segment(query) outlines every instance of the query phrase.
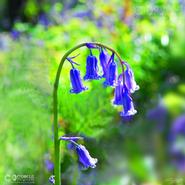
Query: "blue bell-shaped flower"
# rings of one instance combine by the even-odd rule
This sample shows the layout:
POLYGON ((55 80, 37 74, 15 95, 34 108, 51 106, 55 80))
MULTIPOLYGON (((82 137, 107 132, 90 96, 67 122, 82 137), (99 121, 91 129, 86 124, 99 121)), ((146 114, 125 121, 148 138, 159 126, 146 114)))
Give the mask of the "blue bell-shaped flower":
POLYGON ((106 52, 107 51, 102 48, 100 48, 100 51, 99 58, 103 73, 102 77, 106 77, 107 66, 110 58, 109 54, 106 52))
POLYGON ((92 158, 86 148, 82 145, 78 145, 76 148, 76 151, 78 155, 79 160, 83 165, 85 168, 90 168, 88 167, 94 168, 96 167, 96 163, 99 161, 95 158, 92 158))
POLYGON ((116 105, 122 105, 123 103, 123 79, 122 81, 123 75, 121 75, 118 77, 118 81, 115 87, 114 94, 113 104, 116 105))
POLYGON ((90 55, 87 57, 86 62, 86 73, 84 77, 84 80, 94 80, 102 78, 98 75, 98 61, 96 57, 92 55, 91 49, 90 51, 90 55))
POLYGON ((123 89, 123 111, 119 114, 124 117, 127 116, 131 116, 136 114, 137 112, 134 108, 133 102, 131 97, 126 86, 124 84, 123 89))
POLYGON ((70 77, 72 89, 71 88, 70 93, 74 93, 77 94, 88 89, 88 88, 83 86, 82 81, 80 75, 80 71, 77 69, 76 68, 72 68, 70 71, 70 77))
POLYGON ((60 140, 70 141, 72 145, 72 147, 68 148, 73 150, 75 149, 79 159, 79 162, 82 163, 85 168, 89 168, 89 167, 94 168, 96 167, 96 163, 99 161, 95 158, 92 158, 89 153, 87 149, 84 147, 86 146, 80 145, 77 143, 75 142, 78 141, 80 139, 84 139, 81 137, 73 137, 75 136, 70 137, 66 136, 62 136, 61 138, 60 136, 60 140))
POLYGON ((128 64, 125 62, 122 63, 126 66, 126 69, 124 73, 125 77, 125 84, 127 88, 130 93, 134 93, 135 91, 139 89, 139 87, 136 83, 134 76, 134 74, 132 70, 129 65, 130 64, 128 64))
POLYGON ((105 87, 108 86, 114 86, 116 82, 117 72, 117 66, 114 60, 114 53, 113 53, 110 58, 108 63, 105 77, 106 79, 104 83, 103 83, 105 87))

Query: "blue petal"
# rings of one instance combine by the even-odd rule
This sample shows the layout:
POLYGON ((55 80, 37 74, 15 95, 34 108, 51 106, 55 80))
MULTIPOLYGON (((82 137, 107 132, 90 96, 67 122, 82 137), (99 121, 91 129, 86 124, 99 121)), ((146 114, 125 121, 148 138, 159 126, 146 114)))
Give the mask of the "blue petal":
POLYGON ((70 91, 71 93, 75 93, 75 94, 79 93, 88 89, 88 88, 83 86, 82 81, 80 75, 80 71, 74 68, 70 70, 70 77, 72 89, 70 91))
POLYGON ((124 61, 124 65, 126 65, 126 69, 124 74, 125 76, 125 84, 130 93, 133 93, 137 90, 139 90, 139 87, 136 83, 134 76, 134 74, 129 65, 125 62, 124 61))
POLYGON ((100 63, 103 71, 103 73, 102 77, 106 77, 107 66, 110 59, 110 57, 106 51, 107 50, 105 50, 102 48, 101 48, 99 56, 100 63))
POLYGON ((117 66, 114 60, 114 52, 111 56, 110 60, 109 61, 105 77, 106 79, 104 83, 103 83, 105 87, 108 86, 115 86, 116 82, 117 74, 117 66))
POLYGON ((126 116, 131 116, 136 114, 137 112, 134 108, 134 106, 131 96, 130 96, 127 88, 124 84, 123 89, 123 110, 120 114, 120 115, 125 117, 126 116))
POLYGON ((46 159, 45 161, 45 165, 48 171, 52 171, 54 169, 54 165, 50 160, 46 159))
POLYGON ((123 75, 120 75, 118 78, 118 82, 117 83, 114 91, 114 95, 113 104, 116 105, 122 105, 123 103, 123 84, 122 79, 123 75))
POLYGON ((90 55, 87 57, 86 64, 86 73, 84 77, 84 80, 91 80, 96 79, 94 80, 99 79, 102 77, 98 75, 98 61, 96 57, 92 55, 90 55))

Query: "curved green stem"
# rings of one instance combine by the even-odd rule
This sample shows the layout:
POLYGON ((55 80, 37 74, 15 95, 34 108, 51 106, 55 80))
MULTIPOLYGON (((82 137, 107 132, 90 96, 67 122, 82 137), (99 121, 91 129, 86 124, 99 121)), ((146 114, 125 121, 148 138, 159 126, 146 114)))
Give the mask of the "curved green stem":
POLYGON ((108 46, 97 42, 91 42, 89 43, 83 43, 76 46, 71 49, 65 53, 61 60, 57 71, 55 80, 54 84, 53 97, 53 106, 54 124, 54 162, 54 169, 55 181, 55 185, 59 185, 61 184, 60 171, 60 142, 58 134, 58 98, 57 94, 58 90, 59 80, 62 68, 65 61, 68 56, 74 51, 82 47, 86 46, 86 44, 93 44, 93 45, 105 48, 115 53, 115 54, 119 60, 120 63, 122 68, 122 71, 124 71, 124 66, 123 68, 122 60, 120 56, 115 50, 108 46))

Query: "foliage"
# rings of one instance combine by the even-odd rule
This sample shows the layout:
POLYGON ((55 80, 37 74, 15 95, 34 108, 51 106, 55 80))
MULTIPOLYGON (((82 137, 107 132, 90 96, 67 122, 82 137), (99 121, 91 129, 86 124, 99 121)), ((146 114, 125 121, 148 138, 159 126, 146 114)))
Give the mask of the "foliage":
MULTIPOLYGON (((27 173, 36 175, 36 184, 47 184, 47 180, 50 174, 45 168, 44 163, 45 156, 48 152, 52 156, 53 149, 52 136, 52 87, 59 62, 62 56, 68 49, 81 42, 96 41, 105 43, 115 48, 134 69, 136 80, 140 86, 140 90, 136 94, 134 98, 138 112, 137 116, 129 123, 119 117, 119 110, 111 105, 112 89, 102 87, 102 81, 86 82, 85 85, 89 87, 88 91, 78 95, 70 95, 69 72, 70 66, 66 61, 64 65, 61 76, 59 90, 59 124, 61 128, 61 136, 63 133, 86 136, 85 143, 93 155, 99 159, 98 167, 93 172, 89 171, 85 172, 78 171, 74 161, 77 160, 71 151, 67 151, 64 143, 62 147, 63 183, 68 184, 76 184, 76 180, 85 184, 85 179, 97 178, 97 184, 126 184, 131 181, 140 184, 151 182, 155 184, 160 184, 173 176, 178 179, 182 175, 170 164, 170 155, 168 149, 169 143, 168 138, 171 122, 175 117, 184 112, 184 72, 185 58, 184 53, 185 39, 184 35, 185 21, 182 5, 175 1, 171 2, 163 1, 134 1, 130 4, 126 1, 111 0, 110 4, 95 0, 92 5, 81 1, 67 10, 65 5, 48 3, 44 5, 49 21, 49 25, 16 22, 14 29, 20 32, 21 36, 14 41, 7 32, 0 39, 0 96, 0 136, 1 146, 0 151, 1 155, 0 162, 0 178, 12 173, 23 174, 27 173), (155 123, 145 118, 148 110, 157 103, 158 95, 162 98, 169 114, 163 132, 159 131, 155 123), (70 175, 75 178, 70 179, 70 175)), ((81 49, 76 54, 81 53, 75 60, 80 66, 83 76, 85 73, 85 61, 88 54, 85 50, 81 49)), ((33 4, 25 9, 30 18, 38 13, 29 9, 35 6, 35 1, 28 1, 33 4), (31 16, 30 12, 35 14, 31 16)), ((2 183, 4 179, 0 179, 2 183)))

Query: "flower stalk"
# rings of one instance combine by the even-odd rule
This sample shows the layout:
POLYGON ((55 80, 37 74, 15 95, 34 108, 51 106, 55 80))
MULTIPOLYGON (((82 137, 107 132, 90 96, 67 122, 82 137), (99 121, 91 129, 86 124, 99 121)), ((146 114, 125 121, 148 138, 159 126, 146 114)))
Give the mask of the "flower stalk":
MULTIPOLYGON (((63 56, 58 67, 58 68, 55 79, 53 93, 53 111, 54 121, 53 119, 54 125, 54 171, 55 181, 55 185, 61 185, 61 181, 60 162, 60 139, 58 133, 59 128, 58 127, 58 89, 60 76, 63 65, 66 60, 71 53, 78 49, 82 47, 86 47, 90 46, 96 48, 100 47, 108 50, 115 54, 117 57, 120 63, 122 69, 122 73, 124 73, 124 66, 122 62, 123 61, 120 56, 115 50, 108 46, 97 42, 93 42, 89 43, 82 43, 74 47, 66 52, 63 56)), ((124 79, 124 74, 123 77, 124 79)))

